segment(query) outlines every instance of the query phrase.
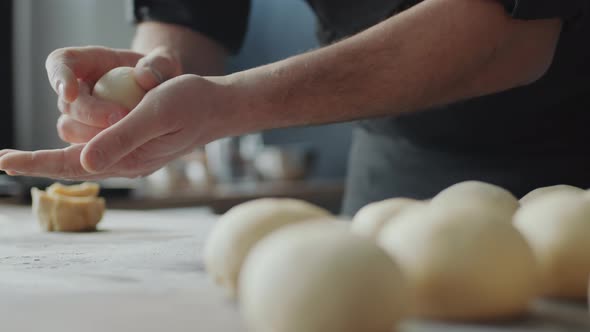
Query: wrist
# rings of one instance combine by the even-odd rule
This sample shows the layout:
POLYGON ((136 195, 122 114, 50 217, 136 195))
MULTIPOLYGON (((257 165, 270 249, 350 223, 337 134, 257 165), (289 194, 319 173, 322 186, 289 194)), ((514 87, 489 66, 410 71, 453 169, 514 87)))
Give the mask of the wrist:
POLYGON ((275 63, 231 74, 223 77, 223 84, 227 89, 228 97, 233 105, 233 109, 240 123, 238 125, 242 133, 254 132, 294 125, 289 116, 290 103, 291 99, 289 95, 291 94, 290 81, 284 77, 285 73, 280 73, 275 69, 277 64, 275 63))
MULTIPOLYGON (((196 89, 202 89, 203 80, 211 89, 206 89, 211 95, 204 98, 211 101, 212 104, 207 106, 211 111, 211 123, 216 129, 218 138, 243 135, 252 132, 260 130, 261 118, 255 113, 257 97, 249 92, 247 87, 236 75, 216 76, 203 77, 195 75, 189 75, 194 77, 196 84, 201 86, 196 89)), ((194 95, 196 96, 195 105, 202 104, 201 93, 194 95)))

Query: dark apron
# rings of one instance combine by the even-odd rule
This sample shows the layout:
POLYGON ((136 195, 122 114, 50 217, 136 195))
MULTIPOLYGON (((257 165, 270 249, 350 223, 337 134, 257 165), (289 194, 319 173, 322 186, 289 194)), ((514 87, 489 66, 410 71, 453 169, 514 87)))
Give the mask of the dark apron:
POLYGON ((350 153, 347 186, 342 212, 346 215, 351 216, 367 203, 394 197, 406 197, 418 199, 429 199, 448 186, 462 181, 477 180, 495 184, 506 188, 519 198, 535 188, 559 184, 568 184, 586 188, 590 188, 590 157, 584 152, 574 155, 544 155, 540 154, 528 155, 511 153, 501 156, 496 154, 488 156, 476 154, 461 154, 423 148, 413 144, 407 140, 369 132, 366 128, 358 127, 353 132, 353 144, 350 153))

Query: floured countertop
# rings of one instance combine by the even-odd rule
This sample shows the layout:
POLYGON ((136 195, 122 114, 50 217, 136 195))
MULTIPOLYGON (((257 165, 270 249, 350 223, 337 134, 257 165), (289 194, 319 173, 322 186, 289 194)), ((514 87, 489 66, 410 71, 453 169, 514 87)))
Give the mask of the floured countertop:
POLYGON ((222 292, 213 286, 203 271, 199 256, 203 240, 216 218, 205 209, 167 210, 145 212, 109 211, 99 226, 100 232, 74 234, 42 233, 28 209, 14 208, 0 208, 0 265, 0 331, 41 331, 45 332, 94 331, 201 331, 243 331, 235 306, 224 298, 222 292))
MULTIPOLYGON (((235 305, 224 297, 223 291, 217 289, 205 274, 200 257, 201 249, 208 232, 215 221, 215 216, 205 209, 159 210, 144 212, 110 210, 100 225, 100 232, 76 234, 42 233, 28 208, 0 206, 0 331, 89 332, 177 331, 230 332, 245 331, 235 305)), ((529 318, 500 325, 452 325, 410 322, 402 326, 399 331, 417 332, 460 331, 486 332, 515 331, 590 331, 590 319, 583 303, 566 304, 539 302, 529 318)))

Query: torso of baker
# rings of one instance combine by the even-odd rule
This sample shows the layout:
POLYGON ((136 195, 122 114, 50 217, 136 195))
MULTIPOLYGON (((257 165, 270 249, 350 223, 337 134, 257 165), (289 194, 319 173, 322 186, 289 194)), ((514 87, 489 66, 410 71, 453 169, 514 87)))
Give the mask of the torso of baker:
MULTIPOLYGON (((350 214, 369 202, 391 197, 401 196, 422 199, 431 197, 443 188, 462 180, 480 180, 503 186, 519 196, 537 187, 561 183, 590 188, 590 152, 587 146, 590 136, 590 66, 590 0, 497 0, 504 4, 508 14, 517 19, 563 18, 564 24, 552 66, 541 79, 529 85, 499 93, 399 116, 360 121, 354 132, 354 139, 350 157, 344 212, 350 214)), ((210 36, 234 53, 238 50, 245 34, 250 3, 246 1, 160 1, 136 0, 134 13, 137 20, 157 20, 186 25, 210 36)), ((328 44, 361 31, 420 2, 415 0, 307 0, 318 17, 318 36, 322 43, 328 44)))

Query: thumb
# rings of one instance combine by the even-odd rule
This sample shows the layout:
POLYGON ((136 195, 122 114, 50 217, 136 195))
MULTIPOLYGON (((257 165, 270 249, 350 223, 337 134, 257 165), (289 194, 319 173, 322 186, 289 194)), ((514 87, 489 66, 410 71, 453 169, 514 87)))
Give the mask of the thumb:
POLYGON ((91 173, 99 173, 109 168, 140 147, 150 141, 167 133, 166 128, 157 120, 158 114, 144 101, 140 103, 136 109, 114 125, 102 131, 86 144, 80 156, 80 162, 85 170, 91 173))
POLYGON ((138 62, 135 68, 135 77, 137 82, 144 90, 148 91, 169 79, 173 78, 182 74, 181 64, 177 56, 170 49, 163 47, 158 47, 141 59, 138 62))

